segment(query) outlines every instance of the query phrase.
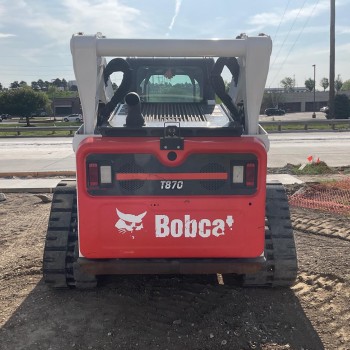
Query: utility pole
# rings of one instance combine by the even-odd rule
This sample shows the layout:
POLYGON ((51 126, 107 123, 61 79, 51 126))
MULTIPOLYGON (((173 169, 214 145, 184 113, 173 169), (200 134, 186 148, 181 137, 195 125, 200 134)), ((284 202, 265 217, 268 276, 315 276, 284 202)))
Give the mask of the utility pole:
POLYGON ((332 119, 335 117, 334 112, 334 107, 335 89, 334 85, 335 75, 335 0, 330 0, 330 59, 329 82, 329 115, 332 119))
POLYGON ((313 64, 315 65, 311 65, 313 66, 314 74, 314 81, 313 98, 313 111, 312 118, 316 118, 315 107, 315 100, 316 84, 316 64, 313 64))

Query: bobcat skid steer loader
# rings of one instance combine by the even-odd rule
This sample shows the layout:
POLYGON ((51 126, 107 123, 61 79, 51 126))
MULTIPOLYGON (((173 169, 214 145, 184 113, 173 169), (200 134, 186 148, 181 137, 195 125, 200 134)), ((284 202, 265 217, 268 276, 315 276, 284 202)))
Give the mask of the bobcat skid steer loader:
POLYGON ((71 38, 71 48, 74 69, 81 101, 84 123, 74 136, 73 145, 76 156, 76 181, 62 181, 55 190, 49 222, 43 261, 43 271, 45 282, 54 288, 74 287, 81 288, 96 287, 98 275, 119 274, 221 274, 225 276, 238 276, 244 286, 290 286, 295 280, 297 268, 296 255, 287 199, 281 184, 266 184, 268 136, 257 121, 267 75, 272 44, 269 36, 249 37, 243 34, 233 40, 164 40, 108 39, 100 34, 92 36, 79 33, 71 38), (117 71, 124 78, 113 91, 110 77, 117 71), (227 90, 222 75, 224 66, 233 78, 227 90))

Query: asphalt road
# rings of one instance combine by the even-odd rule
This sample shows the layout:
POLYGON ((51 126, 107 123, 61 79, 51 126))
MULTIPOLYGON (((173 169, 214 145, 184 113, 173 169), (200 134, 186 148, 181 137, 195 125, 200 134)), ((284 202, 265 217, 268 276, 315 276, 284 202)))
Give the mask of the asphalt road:
MULTIPOLYGON (((68 137, 55 138, 0 138, 0 173, 17 172, 36 172, 59 171, 75 171, 75 157, 72 147, 72 138, 68 137)), ((270 150, 268 154, 268 167, 282 167, 288 163, 297 164, 307 162, 307 158, 311 155, 316 159, 319 158, 330 166, 343 166, 350 165, 350 132, 324 132, 322 133, 297 133, 275 134, 270 135, 270 150)))
POLYGON ((350 132, 323 132, 321 133, 291 133, 273 134, 269 136, 270 140, 270 149, 268 153, 268 167, 280 167, 286 165, 287 163, 296 164, 302 164, 307 162, 307 157, 312 156, 316 159, 318 158, 333 167, 338 166, 345 166, 350 165, 350 132))

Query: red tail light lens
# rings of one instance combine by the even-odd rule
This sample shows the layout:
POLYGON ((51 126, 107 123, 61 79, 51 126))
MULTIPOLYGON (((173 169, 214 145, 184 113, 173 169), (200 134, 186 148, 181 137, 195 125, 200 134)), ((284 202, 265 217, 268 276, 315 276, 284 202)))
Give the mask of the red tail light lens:
POLYGON ((245 184, 247 187, 251 187, 255 186, 256 171, 256 167, 255 163, 247 163, 245 168, 245 184))
POLYGON ((99 184, 99 180, 98 171, 99 173, 98 164, 96 163, 89 163, 88 166, 88 186, 91 187, 97 187, 99 184))

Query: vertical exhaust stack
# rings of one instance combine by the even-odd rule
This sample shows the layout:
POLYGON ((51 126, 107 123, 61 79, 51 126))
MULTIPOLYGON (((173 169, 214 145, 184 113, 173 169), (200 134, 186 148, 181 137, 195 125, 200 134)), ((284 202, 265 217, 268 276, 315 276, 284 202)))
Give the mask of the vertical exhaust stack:
POLYGON ((142 127, 144 124, 144 118, 141 112, 141 109, 140 98, 138 94, 134 92, 129 92, 125 97, 125 101, 128 107, 128 113, 126 118, 126 122, 125 126, 128 127, 142 127))

